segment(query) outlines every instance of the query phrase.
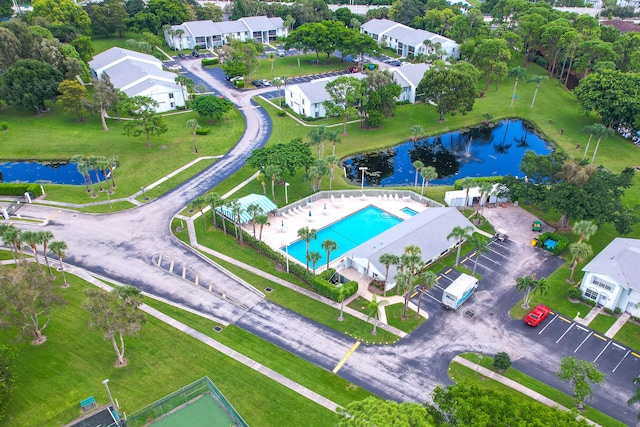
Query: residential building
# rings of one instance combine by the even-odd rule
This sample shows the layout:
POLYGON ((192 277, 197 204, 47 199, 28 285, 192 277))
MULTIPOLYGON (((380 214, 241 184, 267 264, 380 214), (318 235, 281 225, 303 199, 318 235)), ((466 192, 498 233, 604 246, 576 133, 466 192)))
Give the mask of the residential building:
POLYGON ((179 106, 184 106, 185 102, 183 92, 180 86, 175 82, 176 74, 163 70, 162 62, 153 56, 117 47, 114 47, 97 55, 89 63, 92 75, 96 78, 104 74, 108 76, 115 88, 119 89, 130 97, 139 96, 146 96, 152 98, 158 103, 157 112, 164 112, 172 110, 179 106))
POLYGON ((613 310, 618 309, 623 312, 627 312, 633 316, 640 316, 640 262, 640 240, 628 238, 616 238, 586 265, 581 269, 585 273, 580 286, 583 296, 594 301, 598 305, 613 310))
MULTIPOLYGON (((428 264, 434 262, 455 248, 458 242, 446 238, 456 226, 464 228, 471 227, 475 230, 475 226, 461 213, 456 208, 446 207, 431 207, 352 249, 345 257, 345 267, 353 267, 361 273, 378 280, 384 280, 387 273, 386 266, 379 261, 381 255, 389 253, 399 256, 403 254, 404 248, 410 245, 417 245, 421 250, 422 259, 428 264)), ((386 291, 396 286, 394 277, 397 271, 397 265, 389 266, 388 278, 385 287, 386 291)))
POLYGON ((402 57, 406 57, 410 55, 416 56, 421 54, 430 55, 436 53, 436 44, 439 44, 442 51, 442 60, 451 57, 459 59, 459 44, 452 40, 434 33, 419 29, 415 29, 393 21, 385 19, 373 19, 368 21, 360 26, 360 31, 365 34, 369 35, 381 45, 388 47, 396 51, 396 53, 402 57))
POLYGON ((283 24, 282 18, 276 17, 256 16, 258 17, 247 17, 234 21, 213 22, 209 20, 184 22, 180 25, 175 25, 164 32, 165 39, 168 45, 175 49, 194 49, 197 45, 201 48, 210 50, 221 45, 229 43, 234 39, 238 39, 242 41, 253 40, 259 43, 275 43, 279 37, 286 37, 288 33, 283 24))

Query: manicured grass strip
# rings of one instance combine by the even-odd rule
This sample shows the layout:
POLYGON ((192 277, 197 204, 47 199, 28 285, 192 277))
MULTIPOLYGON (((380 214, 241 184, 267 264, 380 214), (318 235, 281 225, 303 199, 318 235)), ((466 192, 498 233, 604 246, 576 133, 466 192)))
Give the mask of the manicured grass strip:
POLYGON ((405 332, 410 333, 427 320, 423 317, 416 318, 416 312, 409 308, 407 308, 406 315, 406 320, 401 318, 403 311, 404 303, 400 303, 396 304, 390 305, 384 307, 386 311, 388 324, 405 332))
POLYGON ((188 180, 216 162, 218 159, 202 159, 190 167, 179 173, 167 180, 148 190, 145 190, 144 196, 138 196, 137 200, 141 202, 145 202, 144 197, 146 197, 152 200, 162 195, 188 180))
POLYGON ((231 348, 271 369, 341 405, 345 405, 354 400, 360 400, 372 395, 368 392, 356 386, 334 374, 286 351, 233 325, 226 326, 221 332, 214 332, 213 328, 216 323, 204 318, 150 298, 146 298, 145 303, 231 348))
MULTIPOLYGON (((574 398, 548 385, 513 368, 510 368, 503 372, 498 372, 493 366, 493 358, 489 356, 483 355, 483 359, 480 362, 480 366, 500 374, 566 407, 567 408, 574 408, 578 402, 574 398)), ((504 389, 509 390, 514 393, 520 393, 504 385, 493 380, 482 377, 473 370, 462 366, 456 363, 451 363, 449 374, 452 379, 458 381, 465 377, 469 377, 477 379, 481 378, 481 384, 491 384, 491 387, 499 388, 504 387, 504 389), (454 365, 457 365, 455 374, 453 369, 454 365)), ((587 405, 584 411, 579 412, 585 417, 603 426, 623 426, 626 425, 601 412, 587 405)), ((474 353, 465 353, 460 356, 475 363, 478 363, 478 354, 474 353)))
MULTIPOLYGON (((72 287, 58 290, 68 303, 65 307, 55 311, 45 332, 48 337, 46 344, 35 347, 25 342, 16 346, 19 354, 15 368, 17 388, 11 399, 5 419, 0 422, 1 426, 37 426, 66 424, 80 415, 79 401, 89 396, 95 396, 98 404, 106 404, 108 400, 102 380, 109 377, 111 391, 125 413, 131 413, 207 374, 249 424, 259 426, 281 426, 284 418, 293 425, 334 426, 336 419, 335 414, 277 383, 150 316, 137 337, 125 337, 126 355, 130 363, 124 368, 113 368, 115 354, 110 343, 103 340, 100 332, 87 328, 88 314, 80 307, 85 298, 84 292, 90 285, 75 277, 66 275, 72 287)), ((1 343, 11 343, 10 331, 2 330, 0 334, 1 343)))
POLYGON ((614 324, 617 319, 616 317, 605 314, 598 314, 592 321, 588 326, 593 329, 603 334, 607 332, 610 327, 614 324))
POLYGON ((367 306, 370 302, 368 300, 360 296, 356 298, 348 304, 348 307, 352 309, 360 312, 364 314, 368 314, 367 311, 367 306))
POLYGON ((104 213, 115 212, 132 208, 137 205, 127 201, 122 201, 120 202, 115 202, 92 206, 85 207, 77 209, 78 211, 88 213, 104 213))
POLYGON ((619 332, 614 336, 614 339, 627 346, 633 349, 640 349, 640 325, 633 321, 627 321, 623 326, 619 332))

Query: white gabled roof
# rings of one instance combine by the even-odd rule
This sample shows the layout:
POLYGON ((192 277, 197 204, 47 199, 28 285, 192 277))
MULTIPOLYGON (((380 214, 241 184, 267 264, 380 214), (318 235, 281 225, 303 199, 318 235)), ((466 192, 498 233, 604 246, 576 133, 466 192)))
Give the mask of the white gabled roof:
POLYGON ((161 69, 162 65, 161 61, 154 57, 154 56, 118 47, 113 47, 99 54, 95 55, 89 63, 90 67, 94 70, 101 70, 107 67, 129 59, 131 59, 147 63, 152 64, 161 69))
POLYGON ((410 64, 395 68, 391 70, 396 76, 397 82, 403 87, 407 85, 401 85, 401 81, 404 80, 416 89, 423 77, 425 72, 430 69, 430 65, 422 63, 418 63, 416 64, 410 64))
POLYGON ((142 79, 151 78, 161 81, 174 83, 176 74, 161 70, 150 64, 133 60, 126 60, 104 70, 115 87, 126 92, 129 87, 141 81, 142 79))
POLYGON ((611 277, 620 285, 627 289, 632 288, 640 291, 640 240, 628 238, 616 238, 587 264, 581 270, 587 273, 592 273, 605 275, 611 277))

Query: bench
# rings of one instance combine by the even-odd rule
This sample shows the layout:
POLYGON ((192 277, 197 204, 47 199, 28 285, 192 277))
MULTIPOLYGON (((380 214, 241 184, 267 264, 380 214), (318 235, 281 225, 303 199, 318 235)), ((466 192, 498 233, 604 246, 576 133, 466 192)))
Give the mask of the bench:
POLYGON ((98 407, 96 402, 94 396, 91 396, 81 401, 80 404, 83 411, 85 413, 97 408, 98 407))

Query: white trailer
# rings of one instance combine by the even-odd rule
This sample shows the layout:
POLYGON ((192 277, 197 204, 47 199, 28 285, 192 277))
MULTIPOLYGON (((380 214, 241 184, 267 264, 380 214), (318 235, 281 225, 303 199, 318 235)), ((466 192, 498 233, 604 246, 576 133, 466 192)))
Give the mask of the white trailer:
POLYGON ((442 304, 448 309, 457 310, 473 293, 477 287, 479 281, 474 277, 463 273, 444 290, 442 298, 442 304))

